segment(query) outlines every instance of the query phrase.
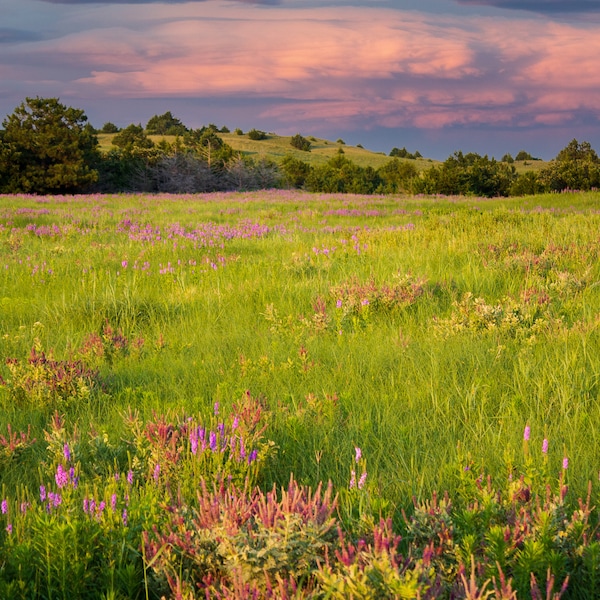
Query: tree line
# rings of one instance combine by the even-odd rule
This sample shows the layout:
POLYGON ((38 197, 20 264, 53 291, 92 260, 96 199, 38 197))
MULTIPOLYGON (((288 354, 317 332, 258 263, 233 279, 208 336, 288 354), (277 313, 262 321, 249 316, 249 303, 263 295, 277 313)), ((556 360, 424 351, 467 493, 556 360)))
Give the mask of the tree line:
MULTIPOLYGON (((378 169, 359 166, 345 156, 343 148, 323 165, 314 166, 289 154, 278 163, 265 158, 255 159, 235 152, 219 135, 230 131, 212 124, 196 129, 189 129, 169 112, 152 117, 145 127, 133 124, 121 129, 107 122, 99 132, 114 134, 111 150, 99 152, 97 131, 90 125, 84 111, 63 105, 57 98, 28 98, 4 119, 0 133, 0 193, 78 193, 95 192, 110 193, 131 191, 181 193, 261 189, 278 187, 303 189, 312 192, 372 194, 388 194, 395 193, 492 196, 525 195, 569 189, 588 190, 600 187, 600 159, 589 143, 573 140, 549 163, 540 170, 517 173, 512 156, 506 154, 501 161, 474 153, 456 152, 442 163, 419 171, 412 159, 422 158, 420 153, 394 148, 387 163, 378 169), (175 136, 175 142, 153 142, 151 135, 175 136)), ((298 134, 290 138, 292 148, 310 152, 311 141, 298 134)), ((266 133, 252 128, 247 134, 252 139, 266 139, 266 133)), ((515 160, 536 160, 523 150, 515 160)), ((244 135, 239 128, 234 133, 244 135)))

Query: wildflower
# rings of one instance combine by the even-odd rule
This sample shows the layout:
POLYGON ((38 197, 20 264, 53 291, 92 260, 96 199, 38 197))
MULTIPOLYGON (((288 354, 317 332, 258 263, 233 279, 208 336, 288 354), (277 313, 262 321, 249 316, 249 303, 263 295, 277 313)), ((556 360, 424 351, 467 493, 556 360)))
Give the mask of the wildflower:
POLYGON ((9 523, 6 528, 6 530, 9 535, 12 534, 13 530, 13 527, 11 523, 9 523))
POLYGON ((342 309, 342 300, 340 299, 338 299, 336 303, 336 308, 340 309, 341 307, 342 309))
POLYGON ((89 511, 89 500, 87 497, 83 499, 83 510, 86 515, 89 511))
POLYGON ((8 512, 8 503, 6 499, 3 499, 1 503, 0 504, 0 508, 1 514, 7 514, 8 512))
POLYGON ((44 485, 41 485, 39 489, 40 495, 40 501, 43 502, 46 500, 47 495, 46 493, 46 489, 44 485))
POLYGON ((59 464, 55 475, 55 479, 58 487, 61 489, 67 485, 69 480, 68 473, 64 469, 63 464, 59 464))
POLYGON ((197 454, 198 446, 198 429, 196 428, 192 428, 189 435, 190 445, 190 447, 192 454, 196 455, 197 454))
POLYGON ((211 431, 209 435, 209 446, 211 450, 211 451, 215 452, 217 448, 216 436, 215 432, 211 431))
POLYGON ((362 306, 366 306, 369 305, 369 300, 365 298, 365 299, 362 300, 361 303, 362 306))
POLYGON ((220 403, 216 402, 214 404, 213 410, 214 408, 214 416, 217 416, 219 412, 219 404, 220 403))
POLYGON ((256 460, 257 458, 257 454, 258 454, 256 449, 252 450, 248 458, 248 464, 250 464, 256 460))
POLYGON ((130 485, 134 484, 133 483, 133 477, 134 479, 133 471, 130 469, 127 474, 127 483, 130 485))
POLYGON ((243 460, 246 456, 246 452, 243 439, 241 436, 239 440, 240 448, 240 460, 243 460))
POLYGON ((127 268, 128 264, 128 261, 127 260, 123 260, 121 264, 123 268, 127 268))
POLYGON ((361 448, 357 447, 355 447, 355 461, 357 464, 360 460, 362 456, 362 452, 361 448))
POLYGON ((63 454, 65 458, 66 461, 70 461, 71 459, 71 454, 70 449, 68 443, 65 443, 63 447, 63 454))
POLYGON ((356 483, 356 473, 353 469, 351 472, 351 476, 349 485, 349 489, 353 489, 355 487, 356 483))
POLYGON ((232 431, 234 431, 239 425, 239 417, 236 415, 234 418, 232 425, 232 431))
POLYGON ((526 425, 523 436, 524 440, 525 441, 529 441, 530 437, 530 426, 528 425, 526 425))
POLYGON ((364 471, 361 476, 358 482, 358 489, 363 489, 364 485, 366 481, 367 476, 367 472, 365 471, 364 471))
POLYGON ((543 441, 542 446, 542 453, 547 455, 549 447, 549 442, 547 438, 546 437, 543 441))
POLYGON ((568 469, 569 465, 569 461, 568 457, 565 456, 563 459, 562 466, 563 469, 566 470, 568 469))
POLYGON ((117 502, 117 494, 115 493, 113 493, 111 497, 111 503, 110 501, 111 508, 114 512, 116 510, 117 502))
POLYGON ((154 480, 158 483, 160 474, 160 469, 161 471, 160 465, 161 464, 157 463, 154 469, 153 476, 154 480))
POLYGON ((128 515, 127 510, 125 507, 122 512, 122 521, 124 526, 126 527, 128 524, 128 515))

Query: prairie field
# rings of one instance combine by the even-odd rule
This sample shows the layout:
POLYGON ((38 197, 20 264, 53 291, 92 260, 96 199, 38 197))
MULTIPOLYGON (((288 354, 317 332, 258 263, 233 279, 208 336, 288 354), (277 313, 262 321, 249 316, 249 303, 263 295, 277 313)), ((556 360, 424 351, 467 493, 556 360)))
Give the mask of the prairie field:
POLYGON ((600 544, 597 537, 600 454, 600 192, 505 198, 312 195, 292 190, 196 195, 0 196, 0 501, 0 598, 396 598, 475 597, 473 589, 494 598, 536 597, 535 585, 567 598, 600 597, 600 544), (241 515, 264 505, 286 516, 286 535, 271 521, 252 536, 241 515))

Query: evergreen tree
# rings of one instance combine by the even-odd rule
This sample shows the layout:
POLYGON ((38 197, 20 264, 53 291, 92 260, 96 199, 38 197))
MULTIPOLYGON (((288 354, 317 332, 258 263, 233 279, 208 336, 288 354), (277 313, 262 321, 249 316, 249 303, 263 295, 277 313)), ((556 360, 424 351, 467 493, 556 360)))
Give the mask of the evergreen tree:
POLYGON ((98 159, 97 138, 83 111, 65 106, 56 98, 27 98, 3 123, 4 130, 0 144, 0 191, 7 193, 73 193, 83 191, 97 180, 98 173, 94 167, 98 159))

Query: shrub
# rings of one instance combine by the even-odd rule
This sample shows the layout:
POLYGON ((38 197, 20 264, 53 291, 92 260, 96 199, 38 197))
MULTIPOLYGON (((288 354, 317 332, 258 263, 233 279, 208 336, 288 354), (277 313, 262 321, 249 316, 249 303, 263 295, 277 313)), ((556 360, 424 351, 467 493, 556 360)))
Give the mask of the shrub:
POLYGON ((259 140, 263 140, 267 138, 266 132, 252 128, 248 133, 248 135, 249 139, 257 141, 259 140))

